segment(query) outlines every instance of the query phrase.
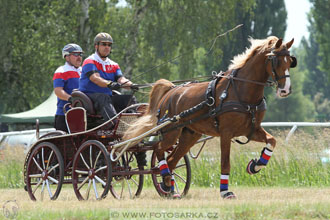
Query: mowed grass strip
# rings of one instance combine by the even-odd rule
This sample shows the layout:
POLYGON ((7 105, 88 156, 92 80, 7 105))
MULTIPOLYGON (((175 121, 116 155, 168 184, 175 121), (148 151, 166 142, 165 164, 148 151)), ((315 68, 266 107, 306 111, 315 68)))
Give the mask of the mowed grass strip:
POLYGON ((65 187, 56 201, 42 201, 32 202, 25 191, 21 189, 1 189, 0 192, 2 206, 6 201, 15 200, 19 208, 17 219, 108 219, 118 217, 115 219, 174 219, 174 215, 183 219, 211 219, 216 217, 219 219, 330 219, 330 187, 324 188, 311 187, 305 188, 253 187, 232 187, 239 199, 234 200, 221 200, 218 189, 206 188, 192 188, 188 196, 180 200, 172 200, 160 198, 153 188, 145 188, 142 193, 140 198, 133 199, 116 200, 109 193, 108 197, 100 201, 78 201, 75 196, 72 188, 65 187), (188 214, 193 218, 188 218, 188 214))

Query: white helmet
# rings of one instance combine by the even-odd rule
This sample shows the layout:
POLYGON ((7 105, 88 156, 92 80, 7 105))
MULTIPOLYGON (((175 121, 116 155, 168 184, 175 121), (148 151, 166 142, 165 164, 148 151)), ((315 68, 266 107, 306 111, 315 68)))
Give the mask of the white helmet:
POLYGON ((63 49, 62 50, 62 55, 64 59, 66 55, 70 55, 69 54, 74 52, 79 53, 84 53, 82 49, 79 45, 72 43, 65 45, 63 49))

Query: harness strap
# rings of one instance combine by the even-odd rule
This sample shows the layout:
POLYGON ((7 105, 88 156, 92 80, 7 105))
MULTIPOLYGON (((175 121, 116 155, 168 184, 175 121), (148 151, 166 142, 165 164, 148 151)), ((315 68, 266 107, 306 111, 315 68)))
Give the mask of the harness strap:
MULTIPOLYGON (((244 107, 240 102, 231 101, 223 103, 223 107, 221 110, 217 112, 215 116, 220 115, 227 112, 232 112, 251 113, 253 112, 252 122, 253 126, 253 129, 251 129, 248 138, 249 140, 252 136, 254 131, 255 116, 255 112, 267 110, 267 106, 265 98, 263 98, 259 104, 255 105, 250 105, 246 104, 244 107)), ((185 127, 185 126, 210 117, 209 113, 206 113, 190 120, 181 123, 171 128, 162 130, 162 133, 165 133, 174 130, 178 128, 185 127)), ((183 115, 184 118, 188 115, 183 115)), ((193 108, 196 107, 195 105, 193 108)), ((188 111, 187 109, 185 112, 188 111)))
MULTIPOLYGON (((255 114, 257 111, 261 111, 266 110, 266 102, 264 98, 257 105, 253 104, 247 104, 241 101, 238 92, 237 88, 234 81, 239 70, 240 69, 235 69, 230 73, 229 77, 226 77, 228 80, 227 86, 220 96, 220 102, 218 106, 215 106, 215 96, 216 86, 218 82, 222 76, 218 76, 213 80, 209 83, 205 94, 206 100, 205 100, 189 109, 184 111, 179 114, 180 118, 186 117, 196 112, 201 109, 206 105, 210 107, 210 109, 207 113, 179 124, 171 128, 167 129, 164 129, 160 132, 164 133, 178 128, 185 127, 185 126, 210 117, 214 117, 215 125, 218 129, 219 125, 218 120, 216 116, 229 111, 235 112, 250 113, 252 117, 251 118, 251 122, 252 124, 251 129, 247 137, 249 139, 244 143, 238 140, 236 140, 237 143, 244 144, 248 143, 252 137, 255 129, 255 120, 256 122, 255 114), (231 84, 233 85, 233 88, 238 101, 233 101, 223 102, 227 98, 228 90, 231 84)), ((170 119, 167 119, 161 122, 163 122, 170 119)))

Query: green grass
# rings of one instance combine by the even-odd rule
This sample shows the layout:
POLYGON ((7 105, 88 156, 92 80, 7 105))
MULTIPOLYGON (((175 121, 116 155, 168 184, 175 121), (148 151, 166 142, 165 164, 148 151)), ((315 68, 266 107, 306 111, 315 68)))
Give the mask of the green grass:
POLYGON ((111 211, 111 209, 83 210, 79 210, 56 212, 47 210, 26 212, 18 215, 16 219, 79 219, 83 220, 96 219, 175 219, 174 216, 180 217, 180 219, 219 219, 223 220, 242 219, 264 220, 267 219, 304 219, 308 220, 313 219, 329 219, 329 214, 326 205, 318 204, 305 210, 300 204, 287 206, 283 212, 283 205, 270 205, 258 207, 252 204, 246 205, 235 205, 218 208, 209 209, 205 208, 197 209, 180 209, 176 208, 162 209, 157 208, 140 210, 134 209, 120 209, 111 211))
POLYGON ((11 148, 7 147, 3 148, 5 149, 0 150, 0 188, 21 188, 23 185, 23 169, 25 154, 24 156, 23 148, 19 147, 13 147, 11 148))
MULTIPOLYGON (((72 188, 62 188, 61 196, 55 201, 42 201, 32 202, 25 191, 21 189, 0 189, 0 204, 5 206, 5 201, 15 200, 16 207, 17 219, 109 219, 221 219, 251 219, 255 220, 262 219, 330 219, 330 200, 329 196, 330 191, 330 187, 232 187, 233 191, 237 194, 238 200, 224 200, 220 197, 217 189, 209 188, 202 188, 194 187, 190 190, 189 195, 180 200, 161 199, 153 188, 144 188, 140 197, 135 199, 130 199, 116 200, 110 195, 101 201, 78 201, 73 192, 72 188), (173 218, 174 215, 183 216, 180 218, 173 218), (195 217, 188 218, 188 215, 194 215, 195 217), (206 217, 207 214, 211 214, 211 217, 206 217)), ((6 206, 9 212, 14 214, 10 206, 6 206)), ((4 213, 0 212, 0 219, 4 219, 4 213)))
MULTIPOLYGON (((264 144, 252 142, 245 146, 244 145, 232 144, 231 157, 231 162, 230 185, 243 186, 282 186, 286 187, 297 186, 330 186, 330 162, 322 162, 321 158, 325 156, 330 156, 325 154, 325 150, 330 148, 330 129, 318 129, 318 133, 314 131, 311 134, 303 131, 297 132, 291 139, 288 144, 284 142, 286 132, 277 132, 277 146, 274 151, 273 155, 266 168, 261 170, 258 174, 250 176, 246 171, 246 166, 250 160, 259 157, 264 144)), ((193 171, 193 185, 200 186, 218 187, 220 175, 220 156, 221 154, 219 150, 209 150, 205 149, 200 158, 191 162, 191 166, 193 171)), ((213 145, 219 145, 219 141, 213 141, 213 145)))
MULTIPOLYGON (((237 195, 238 199, 233 201, 224 200, 220 198, 219 190, 220 160, 219 139, 215 138, 209 141, 197 161, 190 158, 192 171, 192 183, 188 195, 181 200, 160 199, 153 186, 150 175, 146 175, 143 189, 140 198, 119 200, 114 199, 110 193, 103 201, 78 201, 70 184, 63 185, 59 198, 55 201, 32 202, 27 193, 23 189, 23 168, 25 156, 22 148, 5 148, 0 151, 0 206, 5 205, 7 201, 16 201, 18 206, 17 219, 168 219, 177 219, 170 216, 177 215, 186 216, 178 219, 212 219, 204 216, 211 212, 213 219, 251 219, 255 220, 274 219, 330 219, 330 163, 321 163, 321 157, 328 156, 323 151, 330 148, 330 129, 309 129, 305 131, 297 131, 288 144, 284 142, 287 131, 278 131, 272 132, 277 140, 277 146, 266 168, 262 170, 257 174, 252 176, 246 173, 246 166, 251 159, 258 157, 265 144, 252 142, 246 145, 232 144, 231 155, 230 189, 237 195), (195 217, 188 218, 187 214, 191 215, 195 213, 195 217), (155 212, 158 216, 151 217, 155 212), (130 217, 126 216, 131 213, 130 217)), ((0 219, 5 219, 4 210, 0 209, 0 219)), ((192 150, 195 155, 198 150, 197 145, 192 150)))
MULTIPOLYGON (((277 146, 266 168, 261 170, 258 174, 251 176, 246 171, 246 167, 249 161, 254 158, 259 158, 260 153, 265 144, 261 143, 251 142, 246 145, 239 145, 233 142, 231 150, 231 161, 230 186, 282 186, 286 187, 299 186, 330 186, 330 162, 325 163, 321 161, 321 157, 330 155, 325 155, 324 151, 330 148, 330 129, 327 128, 310 130, 310 128, 306 131, 298 130, 290 140, 288 144, 284 142, 287 131, 276 131, 272 132, 277 140, 277 146)), ((192 186, 203 187, 219 187, 220 167, 220 156, 219 137, 208 141, 200 156, 197 160, 190 159, 192 172, 192 186)), ((23 188, 23 168, 25 156, 21 148, 6 148, 0 152, 0 188, 23 188)), ((152 185, 151 177, 147 174, 144 185, 147 187, 152 185)), ((197 153, 198 146, 194 146, 192 150, 197 153)))

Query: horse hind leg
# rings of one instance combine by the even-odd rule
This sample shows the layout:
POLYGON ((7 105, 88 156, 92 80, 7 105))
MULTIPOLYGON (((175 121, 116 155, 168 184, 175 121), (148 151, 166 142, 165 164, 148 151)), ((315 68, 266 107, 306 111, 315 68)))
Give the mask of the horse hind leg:
POLYGON ((195 132, 187 128, 183 128, 178 144, 167 158, 169 168, 171 172, 171 178, 172 176, 171 185, 171 194, 172 198, 179 198, 181 197, 180 192, 175 189, 175 176, 181 178, 178 173, 177 174, 175 170, 176 166, 180 160, 181 159, 186 155, 189 150, 197 141, 201 136, 201 134, 195 132))
POLYGON ((261 127, 260 128, 256 130, 251 140, 257 141, 260 142, 264 142, 267 144, 266 145, 261 152, 259 159, 252 159, 248 164, 246 169, 249 174, 252 175, 258 173, 262 168, 266 167, 267 164, 273 153, 273 151, 276 145, 276 141, 274 137, 267 132, 261 127))
POLYGON ((167 133, 163 135, 163 139, 154 150, 156 155, 159 162, 159 167, 160 173, 162 177, 162 181, 158 186, 160 191, 165 195, 166 195, 170 194, 171 190, 171 186, 172 178, 171 172, 167 163, 167 161, 165 157, 165 151, 166 151, 174 145, 176 144, 178 138, 181 134, 182 129, 178 131, 172 131, 167 133))

